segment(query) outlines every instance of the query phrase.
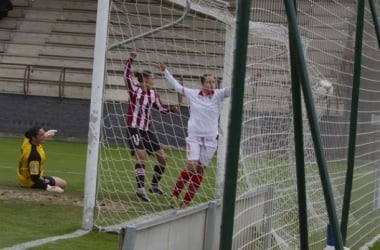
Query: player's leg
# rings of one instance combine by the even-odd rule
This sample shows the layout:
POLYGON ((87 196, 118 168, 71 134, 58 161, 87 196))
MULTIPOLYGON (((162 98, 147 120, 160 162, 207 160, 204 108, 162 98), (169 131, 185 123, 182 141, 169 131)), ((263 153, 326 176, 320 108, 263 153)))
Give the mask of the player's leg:
POLYGON ((190 168, 188 164, 188 170, 191 174, 190 176, 190 180, 188 188, 181 203, 180 204, 180 208, 186 208, 191 201, 194 197, 197 191, 201 184, 203 178, 204 170, 204 166, 198 161, 194 161, 190 164, 192 165, 190 168))
POLYGON ((155 153, 157 160, 158 163, 154 165, 153 171, 154 170, 151 183, 151 186, 149 190, 152 193, 160 194, 161 195, 166 196, 166 193, 160 188, 159 183, 166 168, 166 158, 165 153, 163 149, 159 149, 161 150, 155 151, 155 153))
POLYGON ((166 168, 167 157, 165 152, 162 148, 155 134, 150 131, 147 131, 147 135, 144 139, 144 144, 147 151, 149 153, 154 155, 157 161, 157 162, 154 166, 153 170, 153 174, 150 188, 149 189, 150 192, 166 196, 166 193, 160 188, 159 183, 163 175, 166 168))
POLYGON ((47 185, 46 189, 47 191, 52 192, 62 193, 64 192, 63 188, 62 188, 57 184, 66 184, 62 182, 59 181, 63 180, 62 181, 64 180, 56 177, 48 176, 43 176, 43 178, 45 182, 47 185), (58 183, 56 182, 57 180, 58 182, 58 183))
POLYGON ((59 177, 53 176, 51 177, 53 178, 55 182, 55 186, 58 186, 63 189, 66 188, 67 184, 66 180, 63 179, 59 177))
POLYGON ((178 177, 176 181, 175 186, 172 192, 172 195, 169 201, 169 206, 172 208, 178 208, 178 198, 183 189, 191 177, 191 172, 187 169, 189 169, 188 165, 191 164, 196 164, 195 161, 191 162, 187 161, 187 165, 186 166, 181 172, 178 177))
POLYGON ((180 174, 176 182, 175 188, 174 189, 172 195, 178 197, 182 191, 187 182, 189 181, 194 173, 196 173, 196 166, 198 165, 198 161, 196 160, 188 160, 185 167, 180 174))
POLYGON ((212 138, 207 140, 203 140, 199 151, 200 152, 199 156, 199 160, 196 165, 192 166, 196 169, 192 169, 193 173, 191 177, 188 189, 184 197, 183 202, 181 207, 183 208, 187 207, 194 197, 202 182, 204 174, 204 170, 212 158, 217 148, 217 143, 218 142, 212 138))
POLYGON ((140 132, 137 128, 132 128, 128 127, 127 132, 128 130, 128 143, 133 155, 134 155, 136 159, 135 170, 135 176, 137 184, 137 187, 136 194, 142 201, 149 202, 150 200, 146 194, 145 191, 144 187, 145 183, 145 150, 143 142, 143 139, 140 132))
POLYGON ((174 207, 172 208, 177 207, 177 200, 179 196, 183 189, 194 173, 196 173, 196 169, 198 164, 198 160, 200 156, 200 146, 199 141, 195 138, 188 138, 190 137, 186 138, 186 158, 187 156, 186 166, 181 172, 177 179, 175 186, 172 193, 172 197, 169 202, 169 206, 174 207))
POLYGON ((135 176, 137 184, 137 187, 136 194, 141 200, 146 202, 150 202, 150 200, 145 191, 145 163, 144 165, 145 159, 145 150, 135 148, 135 153, 136 161, 135 168, 135 176))

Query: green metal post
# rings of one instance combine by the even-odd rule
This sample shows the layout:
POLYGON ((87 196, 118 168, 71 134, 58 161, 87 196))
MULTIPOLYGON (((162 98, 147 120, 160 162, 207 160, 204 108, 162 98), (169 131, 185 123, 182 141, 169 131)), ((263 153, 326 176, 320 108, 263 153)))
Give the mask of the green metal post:
POLYGON ((239 0, 238 3, 237 15, 235 52, 233 60, 232 90, 231 103, 231 109, 229 122, 227 146, 226 159, 225 185, 224 188, 221 224, 220 243, 219 248, 222 250, 229 250, 232 248, 232 244, 234 217, 236 190, 237 172, 239 160, 240 142, 242 118, 244 86, 247 52, 248 36, 250 16, 251 6, 251 0, 239 0))
POLYGON ((335 249, 343 250, 343 243, 338 221, 337 219, 335 205, 331 189, 331 185, 327 170, 327 165, 323 151, 323 147, 320 136, 320 132, 316 115, 310 84, 303 52, 303 48, 299 32, 297 27, 295 7, 291 0, 284 0, 289 24, 289 32, 292 37, 291 39, 294 44, 297 69, 299 73, 308 116, 309 119, 311 132, 321 180, 329 219, 333 232, 335 249))
MULTIPOLYGON (((307 206, 305 178, 304 146, 303 139, 303 133, 302 106, 301 91, 300 84, 299 80, 296 75, 293 77, 294 74, 298 74, 295 72, 295 65, 293 55, 291 59, 292 68, 291 66, 292 76, 292 92, 293 114, 294 137, 295 145, 296 164, 297 184, 298 205, 299 217, 300 248, 300 249, 307 250, 308 248, 308 234, 307 211, 307 206)), ((292 53, 293 49, 290 49, 291 54, 292 53)))
POLYGON ((363 31, 364 23, 364 12, 365 4, 364 0, 359 0, 357 8, 357 16, 355 48, 354 69, 353 82, 351 104, 350 130, 349 135, 348 155, 347 164, 347 170, 346 174, 344 196, 342 212, 342 217, 341 226, 342 236, 345 243, 347 234, 347 230, 351 196, 353 176, 355 161, 356 137, 357 125, 358 105, 359 97, 360 85, 362 50, 363 31))
MULTIPOLYGON (((292 93, 293 115, 294 138, 295 144, 296 171, 297 179, 298 210, 299 218, 300 249, 307 250, 309 249, 308 242, 308 234, 307 211, 306 185, 305 184, 305 169, 304 152, 303 129, 302 108, 302 104, 301 91, 299 77, 297 69, 296 60, 294 53, 296 50, 293 45, 292 39, 293 35, 289 35, 289 45, 290 51, 289 51, 291 67, 291 79, 292 93)), ((296 1, 294 0, 294 4, 296 7, 296 1)), ((292 30, 290 26, 288 30, 292 30)))
POLYGON ((374 0, 369 0, 370 7, 373 21, 377 38, 378 44, 379 49, 380 47, 380 29, 379 25, 378 16, 375 5, 374 0))

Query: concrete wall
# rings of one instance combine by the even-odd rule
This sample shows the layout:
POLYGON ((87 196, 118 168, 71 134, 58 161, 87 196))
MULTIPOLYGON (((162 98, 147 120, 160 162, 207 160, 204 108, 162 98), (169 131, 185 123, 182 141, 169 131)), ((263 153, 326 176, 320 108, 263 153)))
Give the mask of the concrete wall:
POLYGON ((6 94, 0 94, 0 108, 1 112, 0 119, 0 133, 7 135, 23 136, 24 132, 29 128, 33 126, 41 126, 47 129, 57 129, 59 132, 55 135, 58 139, 87 141, 88 130, 89 112, 90 103, 89 100, 69 99, 64 99, 49 97, 29 96, 6 94))
MULTIPOLYGON (((220 233, 222 222, 222 207, 219 200, 192 206, 184 210, 166 210, 158 214, 152 215, 144 220, 140 218, 135 221, 130 221, 121 226, 119 250, 146 250, 150 249, 163 250, 215 250, 219 249, 220 237, 220 233)), ((235 203, 235 212, 234 235, 233 249, 238 249, 243 243, 247 247, 243 249, 256 249, 258 245, 264 246, 264 249, 271 249, 271 225, 273 194, 274 191, 272 187, 257 189, 238 197, 235 203), (261 232, 255 235, 254 231, 261 232)))
MULTIPOLYGON (((59 131, 56 135, 56 139, 70 140, 74 140, 86 142, 88 135, 90 100, 60 98, 54 97, 28 96, 9 94, 0 94, 0 134, 7 135, 18 136, 22 137, 25 131, 34 126, 41 126, 47 129, 56 129, 59 131)), ((187 107, 181 107, 181 114, 172 114, 162 115, 156 111, 152 112, 153 126, 162 144, 177 147, 185 147, 185 141, 188 115, 189 111, 187 107)), ((122 103, 118 105, 107 104, 107 110, 113 109, 116 115, 110 115, 111 118, 105 120, 106 125, 119 126, 125 126, 125 116, 120 115, 127 113, 127 103, 122 103)), ((105 128, 106 133, 113 138, 120 136, 122 132, 125 136, 125 130, 114 129, 114 131, 109 131, 105 128)))

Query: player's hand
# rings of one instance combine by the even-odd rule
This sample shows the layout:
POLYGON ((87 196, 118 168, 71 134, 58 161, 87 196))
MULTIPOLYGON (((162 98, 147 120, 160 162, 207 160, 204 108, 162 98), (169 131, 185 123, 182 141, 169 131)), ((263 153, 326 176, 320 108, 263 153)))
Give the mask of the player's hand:
POLYGON ((50 130, 46 131, 44 135, 46 139, 47 138, 52 137, 55 135, 56 132, 57 134, 58 130, 51 129, 53 130, 50 130))
POLYGON ((167 68, 166 67, 165 63, 161 62, 157 61, 159 62, 154 62, 153 65, 160 70, 163 71, 167 68))
POLYGON ((132 50, 130 53, 130 57, 133 61, 137 56, 137 51, 136 50, 132 50))

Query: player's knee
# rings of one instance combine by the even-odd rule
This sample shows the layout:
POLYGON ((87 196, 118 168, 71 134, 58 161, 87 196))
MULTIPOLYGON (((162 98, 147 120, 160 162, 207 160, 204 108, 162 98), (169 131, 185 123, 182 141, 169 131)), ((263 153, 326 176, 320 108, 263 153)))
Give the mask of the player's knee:
POLYGON ((67 186, 67 181, 62 179, 61 182, 60 188, 61 187, 62 188, 66 188, 67 186))
POLYGON ((137 149, 137 148, 134 150, 136 158, 144 160, 145 158, 145 150, 141 149, 137 149))
POLYGON ((54 177, 54 181, 55 181, 54 185, 57 186, 58 186, 64 189, 64 187, 65 189, 67 185, 67 181, 63 179, 58 177, 54 177))
POLYGON ((203 175, 204 171, 204 167, 199 161, 198 164, 196 168, 196 170, 197 174, 202 175, 203 175))
POLYGON ((198 165, 197 161, 187 161, 186 168, 189 173, 194 174, 197 172, 197 165, 198 165))
POLYGON ((167 156, 165 154, 163 155, 161 161, 162 159, 162 164, 165 165, 166 165, 167 160, 167 156))
POLYGON ((159 150, 155 152, 157 160, 161 165, 166 165, 167 159, 167 157, 165 153, 161 148, 160 150, 159 150))

